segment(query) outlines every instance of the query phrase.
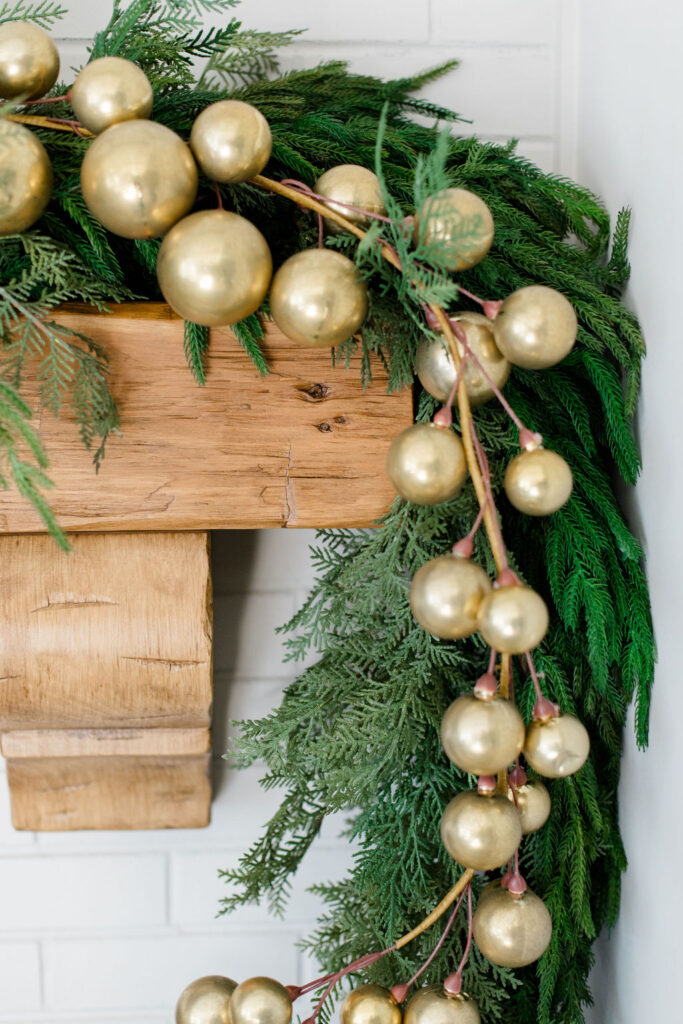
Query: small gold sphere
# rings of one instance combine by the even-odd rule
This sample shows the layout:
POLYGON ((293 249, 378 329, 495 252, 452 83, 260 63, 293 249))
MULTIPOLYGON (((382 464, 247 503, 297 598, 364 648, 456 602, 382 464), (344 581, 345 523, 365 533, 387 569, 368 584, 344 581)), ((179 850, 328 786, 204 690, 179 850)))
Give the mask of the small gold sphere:
POLYGON ((533 770, 543 776, 550 778, 562 778, 572 775, 582 767, 588 756, 590 748, 590 741, 588 733, 583 724, 571 714, 562 714, 546 720, 541 719, 532 721, 527 729, 524 751, 525 758, 533 770))
MULTIPOLYGON (((329 200, 327 204, 331 209, 340 214, 353 223, 362 226, 367 224, 368 218, 340 204, 347 204, 375 214, 386 215, 378 177, 374 172, 360 165, 346 164, 334 167, 323 173, 314 185, 314 191, 329 200)), ((328 219, 326 225, 329 231, 335 233, 342 233, 345 229, 328 219)))
POLYGON ((185 988, 178 1001, 175 1013, 176 1024, 231 1024, 230 999, 237 983, 223 976, 206 976, 196 980, 185 988))
POLYGON ((421 244, 437 246, 435 258, 447 270, 462 271, 480 262, 488 253, 494 238, 494 222, 488 206, 475 193, 459 188, 450 188, 439 191, 425 200, 415 220, 415 239, 421 244))
POLYGON ((431 635, 446 639, 456 639, 471 635, 478 629, 478 613, 482 598, 492 589, 489 577, 481 567, 468 559, 452 554, 447 554, 428 561, 420 568, 413 579, 410 591, 410 604, 412 613, 417 622, 431 635))
POLYGON ((197 169, 189 148, 176 134, 162 124, 142 119, 136 119, 111 126, 94 140, 85 155, 81 169, 81 186, 84 199, 91 213, 108 231, 126 238, 150 239, 164 234, 191 209, 196 196, 198 181, 197 169))
POLYGON ((207 326, 220 326, 234 323, 256 311, 265 298, 272 274, 272 260, 267 242, 258 229, 248 220, 234 213, 217 209, 194 213, 182 219, 167 234, 160 248, 157 261, 157 274, 160 288, 166 300, 178 314, 188 320, 207 326))
POLYGON ((404 1012, 404 1024, 480 1024, 480 1016, 476 1002, 464 993, 454 996, 448 995, 441 986, 430 986, 418 990, 407 1003, 404 1012))
POLYGON ((347 340, 359 330, 367 313, 368 304, 367 289, 351 260, 334 250, 316 248, 304 250, 287 259, 274 276, 270 296, 270 306, 273 319, 286 337, 295 342, 312 347, 334 347, 347 340))
POLYGON ((13 99, 20 96, 25 99, 34 99, 44 97, 55 83, 59 74, 60 62, 57 49, 49 34, 36 25, 26 21, 7 21, 0 25, 0 98, 13 99))
POLYGON ((539 284, 519 289, 506 298, 493 324, 494 336, 499 349, 508 360, 515 365, 529 369, 541 369, 550 367, 561 361, 572 350, 577 334, 577 318, 574 309, 564 295, 554 289, 539 284))
POLYGON ((114 124, 133 119, 144 119, 149 117, 153 103, 153 89, 145 73, 132 61, 115 56, 105 56, 92 61, 80 71, 71 90, 71 103, 77 119, 92 133, 98 134, 114 124))
POLYGON ((462 770, 475 775, 493 775, 506 768, 517 758, 524 744, 525 730, 523 721, 515 705, 508 700, 495 696, 485 700, 471 693, 460 697, 451 704, 443 716, 441 727, 441 739, 444 750, 449 759, 462 770))
POLYGON ((0 237, 25 231, 41 216, 51 196, 53 179, 51 163, 44 147, 37 136, 20 124, 0 119, 0 237))
POLYGON ((401 1024, 401 1011, 388 990, 376 984, 364 984, 349 993, 343 1001, 340 1011, 340 1024, 401 1024))
POLYGON ((499 652, 515 654, 523 653, 536 647, 544 637, 549 623, 548 610, 542 598, 530 588, 514 584, 501 586, 492 590, 482 602, 479 615, 479 631, 488 645, 499 652))
MULTIPOLYGON (((502 356, 495 343, 491 321, 481 314, 466 312, 454 314, 465 332, 468 346, 498 388, 502 389, 507 381, 511 370, 511 364, 502 356)), ((443 403, 447 401, 456 377, 455 367, 447 348, 439 341, 425 337, 418 343, 415 365, 417 375, 426 391, 443 403)), ((463 375, 466 391, 471 405, 478 406, 490 400, 495 394, 479 367, 471 360, 467 361, 463 375)), ((463 355, 462 345, 456 336, 456 343, 459 354, 463 355)))
POLYGON ((541 516, 552 514, 564 505, 571 495, 573 484, 572 472, 567 463, 559 454, 541 447, 524 450, 510 462, 505 473, 504 484, 508 499, 515 508, 528 515, 541 516))
POLYGON ((272 146, 271 130, 267 120, 256 107, 240 100, 221 100, 206 107, 196 118, 191 131, 190 144, 197 162, 208 178, 219 183, 232 184, 246 181, 261 173, 270 158, 272 146))
MULTIPOLYGON (((522 831, 523 835, 531 833, 540 829, 548 819, 551 807, 551 800, 547 789, 543 783, 538 780, 531 780, 516 789, 516 805, 521 817, 522 831)), ((515 800, 512 789, 508 788, 508 797, 514 804, 515 800)))
POLYGON ((541 899, 529 889, 520 897, 515 897, 499 885, 490 889, 485 899, 480 898, 473 920, 473 933, 475 942, 484 956, 499 967, 519 968, 527 965, 538 959, 545 951, 549 944, 552 932, 552 923, 549 912, 541 899))
POLYGON ((232 1024, 290 1024, 292 1013, 292 1001, 285 987, 273 979, 266 977, 256 977, 244 981, 235 988, 230 1001, 230 1009, 232 1024))
POLYGON ((448 853, 464 867, 486 871, 499 867, 513 856, 519 845, 522 836, 520 815, 514 806, 502 795, 483 796, 473 789, 459 794, 446 806, 441 823, 441 838, 448 853))
POLYGON ((453 430, 430 423, 419 423, 405 429, 392 441, 387 458, 387 470, 390 480, 401 497, 416 504, 425 505, 436 505, 451 499, 459 492, 467 476, 467 465, 461 440, 453 430))

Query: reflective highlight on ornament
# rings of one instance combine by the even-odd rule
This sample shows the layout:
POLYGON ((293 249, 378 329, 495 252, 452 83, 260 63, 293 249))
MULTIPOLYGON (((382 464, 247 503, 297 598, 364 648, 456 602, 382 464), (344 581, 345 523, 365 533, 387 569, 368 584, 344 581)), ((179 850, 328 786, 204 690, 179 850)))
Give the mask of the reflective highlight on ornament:
POLYGON ((175 1017, 176 1024, 231 1024, 230 999, 237 983, 226 977, 210 975, 200 978, 194 981, 183 990, 176 1006, 175 1017))
POLYGON ((508 797, 515 805, 520 813, 523 835, 529 834, 540 829, 546 822, 549 816, 551 808, 551 800, 547 789, 543 783, 538 780, 530 780, 522 786, 516 787, 514 795, 512 788, 508 788, 508 797))
POLYGON ((542 598, 530 588, 515 584, 496 587, 482 602, 479 615, 479 631, 486 642, 491 648, 504 653, 519 654, 532 649, 538 645, 545 635, 549 623, 548 610, 542 598))
POLYGON ((499 867, 513 856, 520 843, 522 834, 520 816, 516 809, 505 797, 498 794, 489 796, 480 795, 475 789, 458 794, 446 807, 441 821, 441 837, 448 854, 466 868, 488 871, 499 867))
POLYGON ((292 1003, 289 994, 283 985, 273 979, 266 977, 255 977, 245 981, 238 985, 231 996, 230 1009, 232 1024, 290 1024, 292 1013, 292 1003))
POLYGON ((504 485, 507 496, 512 505, 523 513, 534 516, 550 515, 560 509, 570 497, 573 487, 573 475, 567 463, 558 453, 539 447, 524 450, 510 462, 505 473, 504 485))
POLYGON ((442 986, 430 986, 418 990, 407 1003, 403 1015, 404 1024, 480 1024, 480 1016, 476 1002, 464 993, 454 996, 445 993, 442 986))
POLYGON ((532 721, 528 727, 525 741, 524 754, 529 764, 538 774, 550 778, 562 778, 572 775, 580 769, 587 759, 590 749, 590 741, 588 733, 583 724, 571 714, 561 714, 555 717, 532 721))
POLYGON ((79 73, 70 92, 71 103, 77 119, 91 132, 98 134, 114 124, 133 119, 144 119, 149 117, 153 104, 153 90, 147 77, 140 67, 131 61, 115 56, 106 56, 91 61, 79 73))
POLYGON ((392 483, 401 497, 416 504, 425 505, 435 505, 453 498, 460 490, 467 476, 467 465, 461 439, 449 428, 439 427, 432 423, 419 423, 407 428, 394 439, 389 450, 387 460, 387 472, 392 483))
POLYGON ((477 630, 479 608, 484 596, 492 589, 489 577, 481 567, 468 559, 452 554, 447 554, 426 562, 414 576, 410 590, 410 607, 415 620, 431 635, 445 639, 456 639, 471 635, 477 630))
POLYGON ((44 147, 36 135, 20 124, 0 118, 0 236, 16 234, 29 229, 41 215, 48 203, 52 192, 53 176, 50 160, 44 147))
POLYGON ((426 199, 416 216, 415 229, 415 239, 418 244, 436 246, 434 260, 449 271, 462 271, 480 262, 489 251, 494 238, 494 222, 488 206, 475 193, 459 188, 449 188, 440 191, 426 199))
POLYGON ((473 920, 473 935, 478 948, 485 957, 498 966, 510 968, 520 968, 537 960, 547 950, 552 934, 552 923, 549 912, 541 899, 528 888, 522 896, 514 897, 498 882, 486 888, 480 898, 473 920))
POLYGON ((566 357, 573 347, 577 334, 577 320, 575 311, 564 295, 554 289, 541 285, 533 285, 519 289, 506 298, 493 324, 494 336, 499 349, 508 360, 515 365, 529 369, 543 369, 554 365, 566 357))
POLYGON ((376 984, 366 984, 359 986, 348 994, 342 1004, 340 1011, 340 1024, 401 1024, 401 1011, 388 990, 376 984))
MULTIPOLYGON (((353 223, 362 226, 367 225, 369 218, 355 210, 348 209, 349 205, 370 213, 382 215, 386 214, 379 181, 376 174, 363 166, 352 164, 345 164, 333 167, 322 174, 314 185, 314 192, 325 197, 329 201, 326 205, 353 223)), ((326 219, 326 228, 333 233, 342 233, 345 229, 330 219, 326 219)))
POLYGON ((493 775, 506 768, 518 757, 524 743, 525 729, 523 721, 515 705, 510 701, 496 696, 486 699, 469 694, 457 698, 444 713, 441 726, 441 739, 444 750, 449 759, 462 770, 475 775, 493 775))
POLYGON ((10 99, 21 96, 26 99, 36 99, 45 96, 56 82, 59 74, 60 62, 57 48, 48 33, 38 26, 28 21, 14 20, 0 24, 0 97, 10 99))
MULTIPOLYGON (((457 319, 465 332, 468 346, 499 390, 503 388, 511 372, 511 365, 496 346, 491 321, 480 313, 460 312, 450 319, 457 319)), ((447 401, 456 378, 456 370, 447 347, 438 339, 423 337, 417 346, 415 368, 417 375, 426 391, 443 403, 447 401)), ((494 398, 494 392, 478 366, 472 360, 468 360, 463 375, 466 391, 471 405, 478 406, 494 398)), ((456 335, 455 340, 459 355, 463 357, 463 347, 456 335)))
POLYGON ((190 144, 198 164, 209 179, 221 183, 238 183, 246 181, 261 173, 270 158, 272 146, 271 130, 267 120, 256 107, 240 100, 221 100, 206 107, 196 118, 191 131, 190 144))

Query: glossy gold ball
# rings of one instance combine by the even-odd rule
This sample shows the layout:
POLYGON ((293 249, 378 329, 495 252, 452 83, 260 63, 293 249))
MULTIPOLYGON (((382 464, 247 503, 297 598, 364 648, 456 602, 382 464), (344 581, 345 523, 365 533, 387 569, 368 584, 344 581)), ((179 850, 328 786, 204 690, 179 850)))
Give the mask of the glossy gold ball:
POLYGON ((436 246, 435 258, 441 266, 452 271, 462 271, 480 262, 488 253, 494 238, 494 222, 488 206, 475 193, 459 188, 448 188, 435 193, 424 202, 415 220, 416 239, 420 244, 436 246))
POLYGON ((404 1024, 480 1024, 480 1016, 476 1002, 464 993, 456 996, 450 996, 444 991, 442 986, 430 986, 417 991, 408 1002, 404 1011, 404 1024))
POLYGON ((257 108, 240 100, 221 100, 205 108, 195 119, 191 132, 190 143, 197 162, 208 178, 219 183, 238 183, 246 181, 261 173, 270 158, 272 146, 271 130, 266 119, 257 108))
POLYGON ((499 867, 513 856, 521 840, 521 818, 515 807, 503 795, 484 796, 472 790, 460 793, 446 806, 441 823, 441 838, 448 853, 459 863, 467 868, 486 871, 499 867))
POLYGON ((475 775, 492 775, 506 768, 518 757, 524 743, 525 731, 523 720, 514 704, 510 701, 496 696, 485 700, 471 693, 460 697, 451 704, 443 716, 441 727, 441 738, 444 750, 449 759, 462 770, 475 775))
POLYGON ((407 428, 398 435, 391 444, 387 459, 387 470, 390 480, 401 497, 416 504, 425 505, 435 505, 451 499, 459 492, 467 476, 467 466, 461 439, 450 429, 437 426, 431 423, 419 423, 407 428))
POLYGON ((0 237, 25 231, 41 216, 51 196, 53 179, 51 163, 45 149, 37 136, 20 124, 0 119, 0 237))
POLYGON ((256 311, 266 296, 272 273, 272 259, 266 240, 251 222, 234 213, 219 209, 194 213, 178 222, 167 234, 160 248, 157 261, 157 275, 160 288, 166 300, 178 314, 188 320, 207 326, 220 326, 234 323, 256 311))
MULTIPOLYGON (((511 371, 511 364, 502 356, 495 343, 491 321, 482 314, 463 312, 455 314, 466 335, 468 347, 479 361, 494 384, 501 390, 505 384, 511 371)), ((443 403, 447 401, 456 377, 455 367, 447 348, 438 340, 433 340, 425 337, 418 343, 415 366, 417 375, 426 391, 443 403)), ((490 400, 495 395, 481 369, 470 359, 465 366, 463 377, 467 394, 471 405, 478 406, 490 400)), ((459 354, 463 356, 463 348, 456 336, 456 343, 459 354)))
POLYGON ((197 979, 185 988, 178 1001, 175 1013, 176 1024, 232 1024, 230 1012, 230 999, 237 983, 226 977, 212 975, 197 979))
MULTIPOLYGON (((347 204, 375 214, 386 214, 378 178, 374 172, 360 165, 347 164, 334 167, 323 173, 314 186, 314 191, 328 200, 327 206, 358 226, 365 226, 369 220, 364 215, 339 204, 347 204)), ((340 234, 344 229, 328 219, 326 225, 329 231, 340 234)))
POLYGON ((495 340, 501 352, 512 364, 529 369, 540 369, 550 367, 561 361, 572 350, 577 334, 577 319, 574 309, 564 295, 553 289, 539 284, 519 289, 506 298, 493 326, 495 340))
POLYGON ((347 340, 359 330, 367 313, 368 304, 367 289, 351 260, 334 250, 317 248, 302 251, 289 258, 278 270, 273 279, 270 298, 271 313, 277 325, 290 340, 313 347, 333 347, 347 340))
POLYGON ((81 186, 84 199, 92 215, 108 230, 125 238, 150 239, 164 234, 191 209, 196 196, 198 180, 196 165, 189 149, 179 136, 161 124, 147 120, 137 119, 113 125, 95 139, 86 153, 81 168, 81 186))
POLYGON ((471 635, 477 630, 479 608, 483 597, 492 589, 489 577, 481 567, 468 559, 452 554, 447 554, 428 561, 420 568, 413 579, 410 591, 410 605, 413 616, 420 625, 433 636, 446 639, 456 639, 471 635))
POLYGON ((8 21, 0 24, 0 98, 13 99, 20 96, 24 99, 34 99, 44 97, 55 83, 59 74, 60 62, 57 48, 47 32, 36 25, 26 21, 8 21))
POLYGON ((528 888, 522 897, 515 897, 499 885, 490 889, 485 899, 480 898, 473 920, 473 933, 475 942, 484 956, 499 967, 520 968, 537 960, 545 951, 549 944, 552 932, 552 923, 549 912, 542 900, 528 888))
POLYGON ((550 778, 562 778, 572 775, 582 767, 588 756, 590 748, 590 741, 588 733, 583 724, 571 714, 560 714, 559 716, 544 720, 533 720, 527 729, 524 752, 527 762, 538 774, 550 778))
POLYGON ((567 463, 558 453, 539 447, 523 451, 510 462, 505 473, 504 484, 507 496, 512 505, 523 513, 534 516, 542 516, 551 514, 563 506, 570 497, 573 486, 573 475, 567 463))
MULTIPOLYGON (((547 789, 543 783, 538 780, 531 780, 516 789, 516 805, 521 817, 522 831, 524 835, 531 833, 540 829, 548 819, 551 807, 551 800, 547 789)), ((512 789, 508 789, 508 797, 514 804, 515 800, 512 789)))
POLYGON ((98 134, 114 124, 129 120, 148 118, 152 110, 153 92, 150 82, 141 68, 131 61, 115 56, 106 56, 94 60, 85 66, 78 74, 71 90, 71 103, 77 119, 92 133, 98 134))
POLYGON ((493 589, 482 602, 479 615, 479 631, 488 645, 499 652, 515 654, 523 653, 536 647, 544 637, 549 623, 548 611, 544 601, 537 593, 528 587, 517 585, 506 585, 493 589))
POLYGON ((238 985, 231 996, 230 1005, 232 1024, 290 1024, 292 1013, 292 1003, 289 994, 283 985, 273 979, 266 977, 256 977, 247 980, 238 985))
POLYGON ((388 990, 378 985, 372 984, 365 984, 358 987, 347 995, 342 1004, 340 1012, 340 1018, 341 1024, 401 1024, 401 1011, 388 990))

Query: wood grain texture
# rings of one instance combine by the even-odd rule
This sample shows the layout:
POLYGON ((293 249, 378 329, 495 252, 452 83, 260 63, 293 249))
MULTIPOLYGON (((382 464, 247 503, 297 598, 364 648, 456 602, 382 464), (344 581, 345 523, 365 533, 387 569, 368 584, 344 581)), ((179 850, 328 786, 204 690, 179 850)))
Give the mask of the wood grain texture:
POLYGON ((6 759, 50 757, 103 757, 140 755, 151 756, 170 755, 183 756, 208 753, 210 749, 210 734, 207 728, 190 729, 172 728, 122 729, 90 729, 56 730, 50 729, 18 730, 5 733, 0 736, 0 749, 6 759))
MULTIPOLYGON (((111 364, 111 386, 121 411, 122 437, 111 437, 100 473, 95 475, 89 454, 83 450, 68 410, 59 421, 39 410, 38 427, 51 459, 49 474, 57 486, 48 496, 62 526, 69 531, 200 530, 237 528, 367 526, 383 514, 395 495, 384 470, 386 453, 393 436, 412 422, 412 393, 386 394, 386 376, 378 360, 373 367, 375 385, 363 392, 358 357, 349 368, 331 366, 330 352, 293 345, 270 323, 265 348, 273 372, 261 379, 229 329, 212 329, 206 388, 198 388, 189 374, 183 352, 183 322, 166 306, 148 303, 115 306, 109 315, 98 314, 87 307, 66 307, 54 318, 105 345, 111 364)), ((14 490, 0 493, 0 533, 42 532, 42 522, 14 490)), ((36 396, 27 394, 35 408, 36 396)))

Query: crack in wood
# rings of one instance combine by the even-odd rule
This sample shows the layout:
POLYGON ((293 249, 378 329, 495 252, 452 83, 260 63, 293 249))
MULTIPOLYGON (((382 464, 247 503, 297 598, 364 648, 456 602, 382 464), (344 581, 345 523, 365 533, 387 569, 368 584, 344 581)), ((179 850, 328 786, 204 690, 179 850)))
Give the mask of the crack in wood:
POLYGON ((81 597, 71 594, 48 595, 45 603, 31 610, 31 614, 45 610, 55 608, 60 609, 105 606, 118 606, 118 602, 106 597, 97 596, 89 597, 81 597))
POLYGON ((206 660, 184 659, 174 659, 157 657, 133 656, 120 655, 120 660, 129 660, 147 666, 156 666, 160 665, 169 667, 173 669, 178 669, 195 666, 199 666, 207 664, 206 660))
POLYGON ((284 512, 284 525, 289 526, 295 524, 296 520, 295 485, 291 475, 293 465, 292 448, 291 442, 288 447, 287 462, 285 467, 284 512))

